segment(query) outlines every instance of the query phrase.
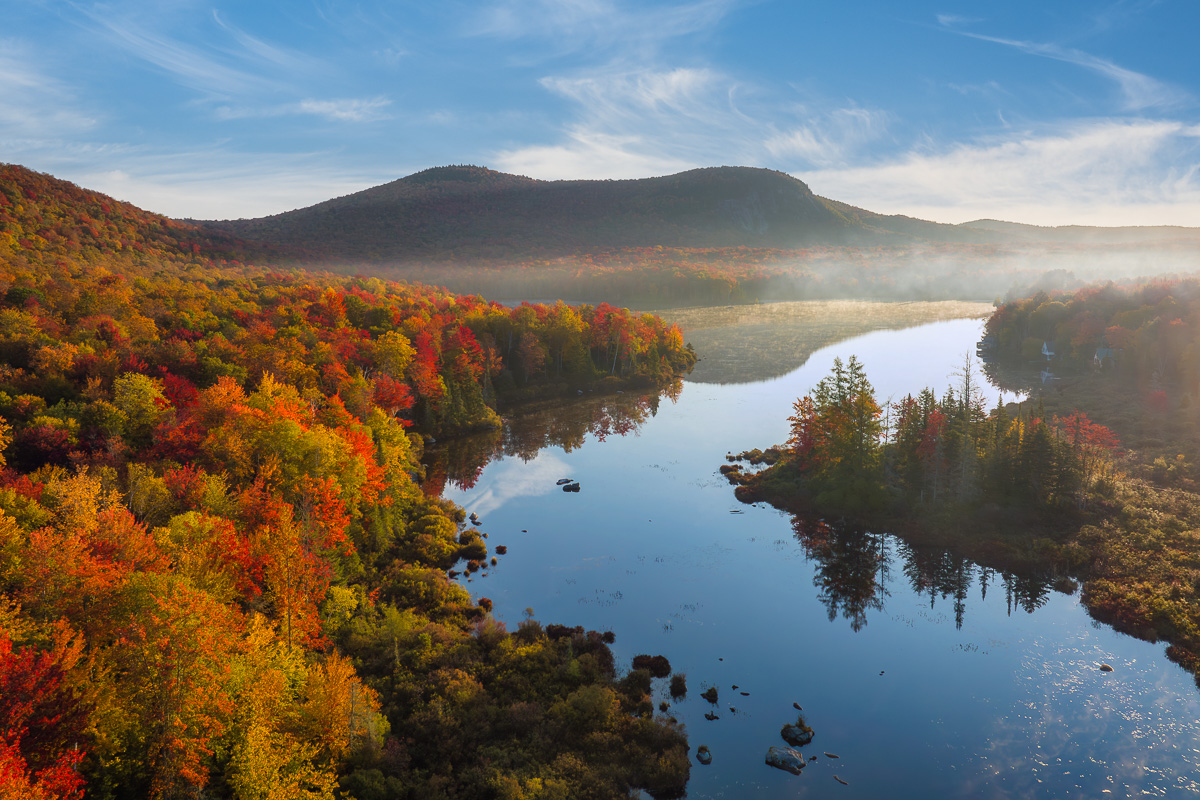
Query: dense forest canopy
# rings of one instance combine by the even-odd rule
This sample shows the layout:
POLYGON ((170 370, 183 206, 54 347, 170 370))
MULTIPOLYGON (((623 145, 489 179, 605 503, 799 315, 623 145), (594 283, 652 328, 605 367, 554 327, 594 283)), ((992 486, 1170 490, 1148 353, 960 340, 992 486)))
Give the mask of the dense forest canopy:
POLYGON ((497 562, 479 529, 465 524, 463 511, 420 488, 425 440, 498 425, 498 407, 583 386, 623 386, 655 395, 696 360, 676 327, 611 306, 530 305, 507 307, 433 288, 252 267, 219 255, 220 243, 198 230, 24 170, 5 167, 0 190, 0 781, 5 797, 333 797, 614 797, 640 786, 658 798, 682 794, 689 770, 684 732, 650 706, 650 673, 617 674, 607 635, 527 619, 511 633, 452 579, 454 566, 474 574, 497 562))

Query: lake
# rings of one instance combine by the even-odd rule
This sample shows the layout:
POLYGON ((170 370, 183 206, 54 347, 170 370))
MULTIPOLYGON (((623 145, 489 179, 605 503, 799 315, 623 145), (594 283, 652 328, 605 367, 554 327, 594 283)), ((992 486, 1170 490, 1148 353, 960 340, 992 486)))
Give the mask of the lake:
POLYGON ((537 620, 616 632, 614 652, 623 668, 639 653, 662 654, 687 678, 687 699, 670 701, 665 680, 655 680, 656 695, 687 728, 692 749, 707 744, 714 756, 710 767, 693 763, 690 798, 863 798, 1175 796, 1200 790, 1200 695, 1190 675, 1166 660, 1163 647, 1119 634, 1089 618, 1077 598, 1038 579, 989 570, 943 551, 914 548, 883 531, 860 531, 738 502, 718 470, 727 454, 784 442, 792 403, 828 373, 834 357, 859 356, 881 402, 930 386, 942 393, 981 335, 982 319, 954 319, 854 336, 805 353, 797 368, 776 378, 737 383, 686 381, 665 398, 587 397, 518 418, 503 434, 450 444, 441 457, 447 497, 480 515, 491 546, 508 547, 498 565, 470 576, 469 591, 493 599, 496 616, 514 630, 528 607, 537 620), (818 757, 797 777, 763 764, 768 746, 783 744, 778 731, 797 717, 792 703, 800 704, 816 738, 801 752, 818 757), (565 493, 554 482, 567 476, 580 482, 580 493, 565 493), (720 693, 715 707, 699 696, 711 685, 720 693))

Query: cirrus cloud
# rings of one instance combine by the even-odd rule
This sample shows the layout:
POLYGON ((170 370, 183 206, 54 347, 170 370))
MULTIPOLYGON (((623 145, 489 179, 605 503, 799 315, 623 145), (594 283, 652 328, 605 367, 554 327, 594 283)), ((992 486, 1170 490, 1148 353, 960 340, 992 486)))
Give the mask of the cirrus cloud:
POLYGON ((1073 122, 1042 133, 1029 132, 978 143, 962 143, 938 150, 913 151, 873 164, 795 173, 820 194, 884 213, 900 213, 953 224, 983 217, 1048 225, 1086 224, 1091 225, 1195 225, 1200 216, 1200 127, 1169 120, 1103 119, 1073 122))

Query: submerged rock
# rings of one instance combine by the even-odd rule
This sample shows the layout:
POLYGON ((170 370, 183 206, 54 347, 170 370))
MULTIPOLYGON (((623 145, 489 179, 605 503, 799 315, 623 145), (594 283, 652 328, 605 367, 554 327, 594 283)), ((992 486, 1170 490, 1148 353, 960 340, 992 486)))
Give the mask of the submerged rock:
POLYGON ((703 765, 709 765, 712 761, 712 755, 707 745, 702 745, 697 749, 696 758, 699 763, 703 765))
POLYGON ((785 747, 771 746, 767 752, 765 759, 766 764, 799 776, 806 763, 805 759, 800 753, 793 749, 785 747))

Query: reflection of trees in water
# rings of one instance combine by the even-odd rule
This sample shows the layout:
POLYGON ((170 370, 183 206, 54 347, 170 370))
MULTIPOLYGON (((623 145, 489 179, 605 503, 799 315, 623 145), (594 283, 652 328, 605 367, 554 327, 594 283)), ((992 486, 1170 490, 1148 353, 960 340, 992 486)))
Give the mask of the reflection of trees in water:
POLYGON ((929 596, 930 609, 934 608, 938 595, 943 599, 952 598, 956 627, 961 629, 965 612, 966 599, 974 577, 975 565, 966 559, 941 549, 914 547, 903 542, 898 549, 904 561, 903 570, 915 594, 929 596))
POLYGON ((819 589, 819 598, 826 607, 831 622, 840 615, 849 621, 854 632, 860 630, 867 624, 867 612, 882 610, 890 563, 888 536, 858 530, 847 526, 796 515, 793 519, 793 529, 808 558, 818 562, 813 584, 819 589))
POLYGON ((940 548, 920 546, 901 541, 889 534, 877 534, 809 517, 795 516, 792 522, 794 532, 808 559, 816 563, 814 582, 831 621, 840 616, 849 620, 852 630, 859 631, 866 625, 868 612, 883 610, 883 602, 888 593, 893 556, 899 560, 903 574, 913 592, 928 597, 930 608, 935 608, 939 599, 952 602, 956 628, 962 628, 971 587, 978 582, 981 601, 985 600, 989 587, 998 576, 1004 588, 1009 615, 1017 608, 1032 613, 1048 600, 1050 585, 1046 578, 1016 575, 979 566, 967 559, 940 548))
POLYGON ((635 432, 650 418, 656 414, 663 395, 675 402, 682 388, 682 382, 677 380, 657 394, 623 393, 567 400, 520 412, 507 420, 503 428, 448 440, 427 449, 424 460, 427 475, 422 487, 428 495, 440 495, 447 483, 463 489, 473 488, 487 463, 505 457, 518 457, 523 461, 532 460, 544 447, 557 446, 569 452, 583 445, 589 435, 599 442, 613 435, 622 436, 635 432))
POLYGON ((1005 573, 1004 578, 1008 610, 1010 616, 1014 609, 1019 607, 1029 614, 1046 603, 1050 590, 1050 583, 1044 579, 1033 577, 1021 577, 1005 573))

